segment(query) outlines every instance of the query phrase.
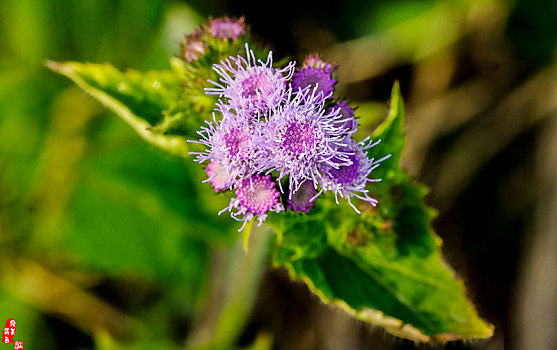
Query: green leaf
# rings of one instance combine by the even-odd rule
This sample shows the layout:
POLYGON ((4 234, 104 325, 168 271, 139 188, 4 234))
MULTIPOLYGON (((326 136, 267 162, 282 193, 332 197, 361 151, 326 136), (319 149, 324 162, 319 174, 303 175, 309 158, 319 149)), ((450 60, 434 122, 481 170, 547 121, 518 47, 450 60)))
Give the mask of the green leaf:
POLYGON ((404 143, 403 125, 404 121, 403 105, 398 85, 394 85, 389 115, 372 136, 383 141, 371 150, 369 155, 378 158, 391 153, 391 158, 383 162, 378 173, 383 177, 383 181, 369 185, 370 194, 379 200, 379 205, 375 208, 360 202, 361 215, 356 214, 346 203, 336 204, 330 195, 317 202, 318 207, 312 215, 302 216, 291 214, 270 217, 268 221, 277 230, 278 238, 273 260, 275 265, 285 267, 292 277, 303 281, 325 302, 340 307, 352 316, 375 325, 381 326, 394 335, 420 342, 481 338, 491 337, 494 328, 482 320, 467 297, 463 284, 442 257, 440 251, 441 240, 431 229, 431 222, 436 212, 424 204, 423 198, 427 191, 425 186, 416 183, 398 166, 404 143))
MULTIPOLYGON (((144 139, 170 153, 184 157, 188 156, 189 148, 186 136, 194 135, 196 128, 189 127, 183 103, 185 103, 181 98, 183 91, 183 81, 172 71, 151 71, 144 73, 131 70, 124 73, 107 64, 75 63, 77 62, 59 63, 49 61, 46 65, 54 71, 66 76, 72 80, 80 87, 115 113, 126 122, 144 139)), ((197 120, 194 124, 199 125, 197 120)))
POLYGON ((401 156, 405 145, 404 128, 404 109, 402 97, 400 95, 400 91, 398 82, 394 84, 388 116, 384 122, 378 126, 371 136, 373 140, 381 140, 381 142, 372 149, 372 154, 377 155, 376 159, 386 155, 392 155, 382 162, 380 167, 374 171, 373 176, 380 179, 390 171, 400 171, 399 165, 401 156))

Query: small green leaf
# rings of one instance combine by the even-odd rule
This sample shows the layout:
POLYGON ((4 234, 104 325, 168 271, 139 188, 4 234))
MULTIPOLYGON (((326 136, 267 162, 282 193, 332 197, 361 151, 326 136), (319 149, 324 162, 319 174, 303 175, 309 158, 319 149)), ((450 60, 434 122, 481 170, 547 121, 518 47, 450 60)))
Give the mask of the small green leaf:
POLYGON ((377 208, 360 202, 361 215, 356 213, 346 203, 336 204, 330 195, 317 202, 318 207, 312 215, 303 216, 288 214, 270 217, 269 222, 278 233, 277 246, 274 253, 274 264, 286 268, 293 278, 304 281, 324 302, 338 306, 356 318, 377 325, 398 336, 420 342, 481 338, 491 337, 494 327, 481 320, 472 304, 467 298, 463 284, 443 259, 440 252, 441 239, 432 231, 430 223, 436 212, 423 203, 423 198, 427 191, 426 187, 416 183, 400 168, 399 163, 404 144, 403 124, 404 120, 403 105, 398 84, 394 85, 390 111, 387 118, 372 135, 374 139, 381 139, 381 143, 370 150, 370 157, 380 158, 387 154, 392 156, 373 172, 375 178, 378 172, 383 181, 369 185, 370 194, 379 200, 377 208))
POLYGON ((244 253, 248 254, 249 239, 251 235, 251 232, 253 228, 253 221, 255 220, 252 220, 247 223, 246 224, 242 232, 241 237, 242 237, 243 249, 244 253))
POLYGON ((66 63, 59 63, 48 61, 47 66, 52 70, 68 77, 88 93, 115 113, 132 127, 142 138, 172 154, 187 157, 189 149, 186 136, 195 134, 195 129, 184 126, 185 113, 184 102, 181 98, 183 91, 182 82, 174 71, 151 71, 144 73, 131 70, 124 73, 119 71, 109 64, 98 64, 70 62, 66 63))

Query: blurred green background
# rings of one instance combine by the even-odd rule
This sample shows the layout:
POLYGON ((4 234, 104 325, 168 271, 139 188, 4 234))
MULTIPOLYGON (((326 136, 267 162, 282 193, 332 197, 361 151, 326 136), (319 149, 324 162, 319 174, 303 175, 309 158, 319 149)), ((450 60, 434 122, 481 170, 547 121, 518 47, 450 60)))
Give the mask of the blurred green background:
MULTIPOLYGON (((198 336, 206 320, 201 319, 220 296, 211 287, 222 282, 210 279, 225 248, 237 240, 232 222, 214 214, 223 201, 198 195, 203 172, 186 160, 174 158, 144 143, 129 127, 64 78, 47 70, 44 60, 109 62, 121 69, 166 69, 169 56, 177 54, 181 37, 212 15, 245 16, 257 38, 272 46, 278 57, 290 55, 300 61, 305 54, 317 52, 340 65, 337 91, 358 106, 362 125, 370 129, 386 114, 389 91, 395 79, 400 80, 407 107, 407 146, 403 165, 410 173, 433 189, 426 201, 441 212, 433 226, 444 240, 444 253, 466 283, 481 315, 496 325, 494 339, 475 343, 450 343, 448 349, 557 349, 557 98, 557 2, 540 0, 374 1, 343 1, 330 6, 318 1, 255 2, 132 0, 3 0, 0 4, 0 288, 0 322, 12 316, 18 322, 17 335, 28 349, 182 349, 189 334, 198 336)), ((292 283, 283 271, 267 270, 260 290, 245 294, 255 303, 237 342, 238 347, 290 349, 411 349, 416 345, 392 337, 322 305, 303 285, 292 283)))

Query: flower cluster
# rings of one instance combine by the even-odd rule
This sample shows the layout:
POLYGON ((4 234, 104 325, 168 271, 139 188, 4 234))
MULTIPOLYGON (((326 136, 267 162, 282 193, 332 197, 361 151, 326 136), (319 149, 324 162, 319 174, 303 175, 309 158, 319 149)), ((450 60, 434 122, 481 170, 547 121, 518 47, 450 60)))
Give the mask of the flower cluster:
MULTIPOLYGON (((316 56, 308 56, 300 69, 296 70, 295 62, 290 62, 282 67, 273 67, 273 59, 271 51, 265 60, 257 59, 246 43, 246 56, 229 57, 212 67, 219 77, 205 93, 219 97, 211 120, 198 131, 200 140, 191 140, 207 147, 201 152, 194 152, 197 162, 206 164, 207 180, 217 192, 233 191, 235 195, 223 212, 228 211, 234 219, 246 223, 256 217, 260 225, 265 220, 269 212, 280 212, 288 209, 300 213, 308 213, 320 195, 329 191, 333 192, 338 204, 338 197, 346 198, 355 211, 359 212, 351 200, 352 196, 374 205, 378 202, 368 195, 367 182, 379 181, 368 176, 387 156, 377 160, 368 157, 367 151, 376 144, 367 139, 357 143, 353 137, 358 125, 353 110, 346 101, 333 100, 333 95, 336 78, 335 67, 316 56)), ((222 33, 230 37, 239 33, 239 27, 218 22, 223 26, 222 33)))

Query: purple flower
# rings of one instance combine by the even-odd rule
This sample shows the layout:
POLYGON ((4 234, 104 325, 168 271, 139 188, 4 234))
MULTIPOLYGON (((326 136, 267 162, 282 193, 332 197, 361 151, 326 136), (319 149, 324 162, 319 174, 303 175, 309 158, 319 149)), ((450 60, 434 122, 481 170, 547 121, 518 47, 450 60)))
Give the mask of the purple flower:
POLYGON ((277 190, 275 181, 272 181, 270 176, 263 176, 258 174, 243 180, 236 189, 236 196, 231 199, 229 206, 221 211, 219 215, 225 211, 229 211, 234 219, 240 221, 244 221, 243 226, 237 231, 242 231, 246 223, 250 221, 257 215, 258 227, 266 220, 268 211, 279 212, 285 209, 280 202, 280 194, 277 190))
POLYGON ((207 49, 207 44, 202 41, 188 41, 183 48, 182 57, 188 62, 192 62, 197 60, 204 55, 207 49))
POLYGON ((205 170, 208 176, 208 182, 210 182, 216 192, 218 192, 226 189, 229 182, 230 184, 230 179, 228 174, 225 168, 216 160, 210 161, 205 170))
POLYGON ((308 180, 306 180, 299 186, 298 190, 290 194, 288 200, 288 209, 301 213, 304 212, 309 213, 309 210, 313 205, 316 199, 316 191, 314 183, 308 180))
POLYGON ((357 129, 357 120, 354 116, 354 110, 348 105, 346 101, 341 101, 343 102, 338 103, 331 108, 331 110, 339 109, 339 114, 343 117, 336 126, 340 127, 346 130, 347 136, 351 136, 357 129))
POLYGON ((217 121, 213 113, 213 122, 206 121, 207 126, 201 128, 198 133, 201 137, 199 141, 191 140, 189 142, 200 143, 208 148, 203 152, 190 152, 196 155, 195 161, 202 163, 206 161, 215 162, 223 169, 217 169, 212 166, 208 171, 209 177, 208 181, 212 183, 213 180, 218 181, 218 188, 221 189, 226 187, 230 188, 244 178, 252 175, 258 167, 258 163, 264 158, 261 147, 258 144, 258 127, 246 119, 238 116, 225 109, 218 109, 223 115, 222 121, 217 121), (224 184, 215 178, 219 175, 221 180, 225 175, 228 179, 224 184))
POLYGON ((219 82, 209 81, 216 86, 211 88, 206 88, 207 94, 214 94, 225 98, 225 102, 229 107, 239 113, 247 112, 249 114, 260 112, 278 106, 283 100, 288 80, 293 76, 295 62, 291 62, 285 67, 281 69, 272 68, 272 52, 269 52, 266 63, 261 60, 256 60, 254 53, 251 49, 250 51, 246 43, 246 51, 247 59, 241 56, 227 58, 219 64, 215 64, 213 68, 220 76, 219 82))
POLYGON ((330 69, 323 69, 309 66, 301 69, 293 75, 292 86, 295 92, 306 89, 315 90, 321 93, 324 99, 325 99, 331 96, 334 89, 335 80, 331 78, 330 69))
POLYGON ((207 49, 207 44, 203 40, 204 32, 203 28, 196 28, 192 34, 185 36, 185 41, 180 44, 181 54, 182 58, 188 62, 196 61, 197 60, 204 55, 207 49))
MULTIPOLYGON (((370 197, 365 185, 381 180, 369 178, 371 172, 389 155, 377 160, 367 158, 367 150, 377 144, 366 139, 359 143, 354 142, 353 135, 357 128, 357 121, 354 117, 354 111, 346 101, 336 102, 327 102, 333 95, 335 80, 334 66, 319 59, 317 55, 307 57, 301 69, 295 73, 295 63, 291 62, 282 68, 273 68, 272 52, 268 53, 266 62, 256 58, 246 43, 246 57, 232 56, 212 66, 219 77, 218 82, 210 81, 214 86, 205 89, 207 94, 220 96, 214 111, 223 115, 219 121, 216 116, 198 131, 200 139, 194 142, 206 146, 203 152, 190 152, 196 155, 195 161, 200 163, 209 162, 205 169, 214 191, 234 190, 235 194, 228 206, 219 213, 230 212, 231 217, 244 223, 239 231, 243 230, 248 222, 256 217, 260 226, 265 221, 269 212, 279 212, 285 210, 280 198, 283 191, 281 184, 288 182, 286 201, 290 210, 300 213, 309 212, 319 194, 333 190, 338 205, 338 197, 346 198, 355 211, 360 213, 350 198, 355 197, 375 205, 377 201, 370 197)), ((204 37, 211 35, 218 38, 235 39, 244 32, 243 19, 238 21, 222 18, 210 21, 204 28, 204 37)), ((183 56, 187 61, 198 59, 198 55, 203 55, 206 48, 198 33, 187 38, 183 56)))
POLYGON ((337 164, 333 166, 326 164, 321 167, 323 174, 322 190, 326 192, 330 190, 334 192, 336 201, 338 205, 338 196, 347 199, 349 203, 356 212, 360 213, 349 198, 355 197, 368 202, 374 206, 378 203, 376 199, 369 197, 366 187, 368 182, 378 182, 382 179, 372 179, 368 178, 373 169, 377 168, 380 164, 380 162, 390 157, 390 154, 378 160, 368 158, 366 150, 378 144, 380 141, 373 143, 367 138, 357 144, 353 139, 349 139, 349 144, 342 149, 350 154, 348 156, 350 164, 337 164))
POLYGON ((344 134, 343 129, 335 126, 342 117, 338 114, 339 109, 325 112, 323 99, 321 94, 316 94, 315 90, 305 90, 295 94, 290 89, 285 103, 270 111, 267 122, 263 124, 262 137, 269 159, 267 164, 261 164, 261 169, 270 172, 275 170, 279 172, 279 180, 289 175, 289 188, 295 193, 303 180, 309 180, 318 184, 321 177, 319 168, 326 165, 349 164, 345 151, 338 151, 343 144, 344 134))
POLYGON ((214 19, 210 19, 208 25, 208 31, 212 36, 216 38, 229 39, 235 40, 241 35, 245 33, 245 27, 244 18, 236 19, 232 18, 232 19, 225 17, 214 19))

